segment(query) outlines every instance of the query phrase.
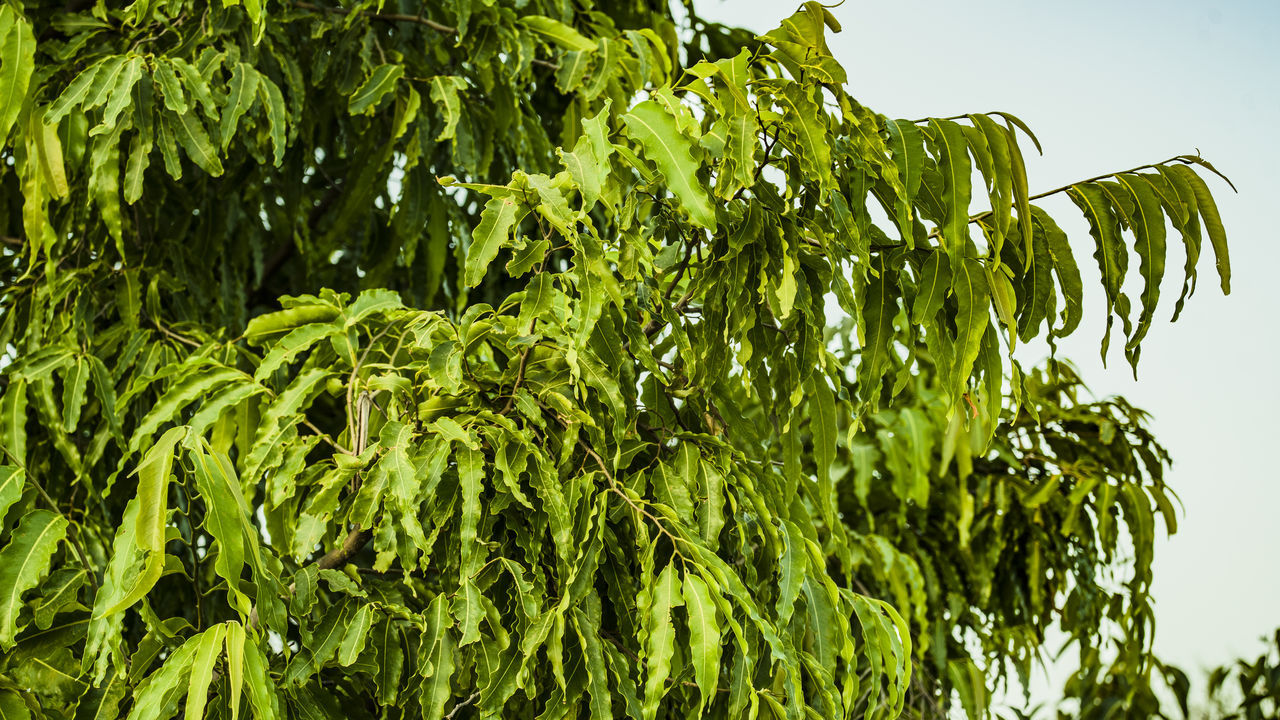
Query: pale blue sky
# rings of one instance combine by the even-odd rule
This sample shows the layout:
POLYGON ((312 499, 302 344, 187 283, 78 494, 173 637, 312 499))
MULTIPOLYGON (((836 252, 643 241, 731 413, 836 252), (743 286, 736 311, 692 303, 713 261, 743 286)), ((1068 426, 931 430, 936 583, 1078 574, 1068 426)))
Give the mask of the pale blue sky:
MULTIPOLYGON (((1280 493, 1270 452, 1280 446, 1280 343, 1276 272, 1280 259, 1273 208, 1280 206, 1280 2, 1034 2, 1016 0, 848 2, 832 10, 845 28, 829 42, 849 74, 849 92, 873 109, 894 117, 948 116, 973 111, 1005 110, 1021 116, 1041 138, 1046 156, 1027 158, 1032 192, 1199 149, 1241 189, 1236 196, 1223 184, 1213 184, 1231 243, 1233 294, 1224 298, 1218 290, 1210 256, 1202 258, 1199 290, 1176 325, 1167 323, 1180 281, 1181 256, 1173 255, 1157 324, 1146 339, 1137 383, 1118 352, 1104 369, 1097 356, 1104 319, 1095 266, 1083 326, 1059 351, 1076 362, 1096 395, 1119 393, 1154 414, 1153 428, 1176 462, 1168 479, 1186 506, 1178 534, 1156 547, 1154 593, 1157 604, 1156 651, 1190 671, 1261 651, 1258 638, 1280 625, 1280 526, 1277 522, 1280 493)), ((767 31, 794 9, 791 2, 702 0, 698 10, 708 18, 767 31)), ((1085 225, 1068 201, 1043 203, 1064 222, 1084 271, 1092 266, 1092 244, 1085 225)))

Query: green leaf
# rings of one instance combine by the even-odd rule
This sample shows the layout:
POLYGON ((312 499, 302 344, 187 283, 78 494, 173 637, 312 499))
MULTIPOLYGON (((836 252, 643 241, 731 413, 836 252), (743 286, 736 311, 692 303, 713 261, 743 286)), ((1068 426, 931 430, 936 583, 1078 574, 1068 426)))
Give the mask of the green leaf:
MULTIPOLYGON (((906 194, 894 205, 897 212, 896 220, 900 228, 911 228, 912 204, 918 192, 922 180, 925 157, 924 143, 918 127, 910 122, 894 120, 886 120, 889 137, 888 145, 906 194)), ((904 240, 909 243, 915 242, 909 232, 904 240)))
POLYGON ((527 213, 527 209, 512 198, 494 197, 487 202, 481 216, 481 220, 473 232, 471 244, 467 251, 464 284, 469 287, 474 287, 480 283, 499 250, 510 238, 511 230, 527 213))
POLYGON ((20 499, 25 485, 25 470, 21 467, 9 465, 0 465, 0 521, 2 521, 10 507, 20 499))
POLYGON ((119 116, 133 102, 133 89, 141 77, 144 65, 143 57, 134 55, 128 58, 123 64, 115 75, 115 81, 110 90, 110 94, 105 106, 101 123, 91 131, 90 135, 96 135, 109 133, 115 130, 119 116))
MULTIPOLYGON (((237 129, 240 119, 251 107, 255 99, 259 77, 258 73, 251 65, 241 62, 235 65, 228 88, 228 97, 222 112, 220 131, 220 148, 226 152, 237 129)), ((175 110, 180 117, 186 114, 175 110)))
POLYGON ((818 492, 820 496, 819 505, 828 523, 839 523, 839 518, 835 500, 835 491, 831 468, 835 460, 838 431, 835 398, 825 377, 819 372, 814 372, 806 384, 810 400, 809 408, 811 440, 813 449, 818 492))
POLYGON ((693 141, 680 132, 676 119, 668 110, 653 100, 647 100, 633 107, 622 119, 631 135, 639 141, 643 149, 645 158, 653 162, 664 176, 667 188, 674 194, 696 224, 713 232, 716 228, 716 215, 708 194, 698 177, 699 164, 692 155, 693 141))
POLYGON ((359 607, 347 628, 337 650, 337 662, 343 666, 350 666, 365 648, 372 626, 372 607, 366 604, 359 607))
POLYGON ((85 399, 91 364, 82 357, 77 357, 75 364, 69 367, 63 382, 63 429, 69 433, 74 432, 78 425, 81 412, 85 399))
POLYGON ((440 720, 444 717, 446 704, 452 696, 451 679, 454 669, 455 646, 450 630, 452 619, 448 611, 448 602, 442 592, 434 598, 424 615, 425 625, 420 646, 418 674, 422 677, 420 700, 424 720, 440 720))
MULTIPOLYGON (((460 566, 461 575, 460 585, 473 575, 484 559, 477 554, 477 534, 481 514, 480 497, 483 487, 484 456, 476 449, 463 445, 456 450, 461 501, 460 540, 462 551, 460 566)), ((466 645, 472 638, 468 634, 464 635, 459 645, 466 645)))
POLYGON ((208 695, 208 689, 213 677, 215 663, 221 653, 227 626, 223 624, 217 624, 198 636, 199 642, 196 647, 188 681, 187 698, 184 716, 186 720, 203 720, 208 695))
POLYGON ((239 371, 228 368, 219 368, 206 372, 195 371, 169 387, 138 424, 130 441, 129 448, 130 453, 140 450, 157 430, 164 424, 177 418, 180 410, 199 398, 209 394, 226 383, 244 379, 245 375, 239 371))
POLYGON ((188 155, 202 170, 214 177, 220 176, 224 170, 216 150, 212 144, 203 123, 193 110, 185 114, 179 115, 167 112, 164 117, 162 126, 169 128, 188 155))
POLYGON ((312 323, 297 327, 273 345, 254 373, 254 379, 259 382, 264 382, 281 366, 293 361, 298 355, 307 351, 316 343, 322 340, 341 335, 342 329, 339 325, 330 323, 312 323))
POLYGON ((1193 190, 1200 216, 1209 236, 1215 255, 1215 263, 1220 278, 1221 288, 1224 294, 1230 294, 1230 263, 1225 232, 1216 202, 1204 181, 1190 167, 1183 165, 1175 165, 1169 169, 1186 182, 1193 190))
POLYGON ((589 709, 592 717, 608 718, 613 717, 612 696, 609 686, 609 675, 605 660, 604 650, 600 635, 600 603, 597 596, 591 594, 587 599, 585 613, 581 607, 573 607, 573 623, 585 652, 585 664, 588 676, 588 684, 590 695, 589 709))
POLYGON ((30 24, 12 5, 0 6, 0 146, 4 145, 25 101, 35 64, 36 41, 30 24))
POLYGON ((399 695, 404 659, 404 652, 401 642, 400 631, 390 617, 384 617, 373 630, 373 641, 378 657, 378 669, 376 678, 379 702, 387 706, 395 705, 399 695))
POLYGON ((26 447, 27 441, 26 427, 28 402, 27 393, 27 382, 19 378, 12 377, 0 402, 0 446, 6 450, 5 459, 25 466, 27 453, 26 447))
POLYGON ((104 60, 90 65, 79 73, 46 112, 44 119, 44 124, 56 124, 73 109, 83 103, 88 94, 92 90, 99 75, 107 66, 110 60, 104 60))
MULTIPOLYGON (((126 720, 146 720, 150 718, 171 717, 176 713, 178 701, 188 686, 183 681, 188 679, 196 653, 203 646, 203 634, 189 638, 166 658, 160 668, 147 677, 136 690, 134 704, 126 720)), ((210 629, 205 634, 217 631, 210 629)))
POLYGON ((459 97, 459 93, 467 89, 467 84, 464 78, 457 76, 435 76, 431 78, 430 91, 430 98, 438 104, 438 110, 444 119, 444 123, 440 131, 435 138, 437 142, 456 138, 456 126, 461 116, 461 105, 459 97))
POLYGON ((520 24, 549 41, 567 50, 583 52, 589 52, 596 49, 596 43, 588 39, 576 30, 555 19, 543 16, 530 15, 520 18, 520 24))
POLYGON ((956 325, 956 363, 950 386, 951 394, 957 398, 964 392, 980 349, 982 338, 989 325, 989 311, 991 298, 984 271, 980 262, 966 258, 957 268, 953 281, 953 290, 957 304, 956 325))
POLYGON ((348 111, 350 115, 363 114, 372 114, 381 100, 390 92, 394 90, 397 82, 404 74, 404 69, 403 65, 387 63, 377 66, 351 96, 348 105, 348 111))
POLYGON ((1142 310, 1134 332, 1126 344, 1126 352, 1136 372, 1137 353, 1139 344, 1149 328, 1155 311, 1165 270, 1166 242, 1165 220, 1159 199, 1148 184, 1141 177, 1131 174, 1116 175, 1117 182, 1131 193, 1135 201, 1132 228, 1136 241, 1135 249, 1140 259, 1139 271, 1145 283, 1141 294, 1142 310))
POLYGON ((22 595, 35 588, 49 571, 52 558, 59 542, 64 539, 68 522, 59 514, 43 509, 33 511, 24 516, 10 537, 10 541, 0 551, 0 649, 8 650, 14 647, 22 595))
POLYGON ((283 159, 286 143, 286 132, 289 122, 283 96, 278 86, 267 77, 259 73, 257 85, 259 100, 265 111, 273 153, 273 164, 279 168, 283 159))
POLYGON ((951 266, 945 259, 942 253, 934 252, 929 254, 918 280, 911 315, 913 322, 920 323, 930 320, 942 306, 947 292, 951 285, 952 279, 951 266))
POLYGON ((1032 212, 1035 223, 1041 228, 1045 236, 1054 271, 1064 296, 1065 304, 1061 328, 1051 333, 1057 337, 1069 335, 1077 328, 1082 314, 1082 303, 1083 291, 1080 273, 1065 232, 1040 208, 1033 207, 1032 212))
POLYGON ((695 678, 701 694, 699 709, 700 712, 714 701, 719 684, 721 653, 721 630, 717 620, 716 609, 705 581, 695 573, 685 572, 683 582, 683 598, 688 614, 690 653, 695 678))
POLYGON ((216 573, 226 581, 232 593, 242 598, 241 612, 248 613, 250 601, 240 589, 242 571, 247 557, 260 583, 263 565, 257 530, 250 518, 251 511, 242 493, 240 483, 228 458, 220 453, 209 453, 198 445, 189 453, 195 470, 196 488, 205 505, 205 528, 219 545, 214 567, 216 573))
POLYGON ((647 671, 642 712, 643 720, 653 720, 657 715, 660 703, 666 694, 666 683, 671 673, 671 663, 675 647, 675 632, 672 620, 672 609, 682 605, 675 566, 673 561, 667 565, 656 580, 652 580, 651 599, 644 621, 648 636, 644 657, 647 671))
POLYGON ((894 332, 893 321, 898 310, 893 292, 897 289, 890 285, 888 276, 882 272, 880 277, 872 279, 868 284, 863 309, 863 326, 860 333, 863 338, 863 356, 858 369, 859 383, 864 400, 875 402, 880 393, 879 383, 885 371, 894 332))
POLYGON ((179 115, 188 112, 189 108, 184 90, 173 61, 162 57, 156 59, 153 74, 153 79, 160 89, 165 106, 170 110, 179 115))
POLYGON ((164 553, 164 530, 167 518, 167 499, 174 457, 174 446, 188 433, 185 426, 171 428, 150 448, 137 468, 138 484, 137 498, 139 506, 136 528, 137 548, 154 553, 164 553))
POLYGON ((943 201, 946 218, 942 230, 943 246, 951 257, 953 270, 959 271, 960 259, 966 252, 969 239, 968 225, 969 219, 968 211, 971 195, 971 166, 967 149, 967 143, 961 126, 952 121, 931 119, 929 123, 931 130, 930 139, 934 145, 939 168, 944 178, 943 201))
POLYGON ((1109 316, 1113 311, 1120 297, 1120 291, 1127 269, 1127 256, 1121 235, 1120 217, 1112 207, 1104 189, 1097 184, 1088 183, 1072 186, 1068 191, 1069 195, 1086 216, 1096 245, 1095 257, 1099 265, 1106 297, 1106 310, 1109 316))

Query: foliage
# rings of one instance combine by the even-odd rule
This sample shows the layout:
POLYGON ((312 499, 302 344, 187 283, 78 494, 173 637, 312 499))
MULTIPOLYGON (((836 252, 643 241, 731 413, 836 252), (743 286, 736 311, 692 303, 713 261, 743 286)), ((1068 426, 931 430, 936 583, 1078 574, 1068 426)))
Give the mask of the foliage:
POLYGON ((1240 659, 1233 663, 1214 669, 1208 680, 1208 689, 1211 700, 1222 720, 1260 720, 1280 714, 1280 630, 1276 631, 1267 647, 1259 656, 1252 660, 1240 659))
POLYGON ((1032 195, 1022 147, 1035 136, 1008 113, 891 121, 850 98, 825 36, 839 24, 815 2, 760 38, 654 2, 261 3, 140 0, 129 5, 32 2, 0 5, 0 140, 4 142, 0 215, 0 442, 7 460, 0 474, 0 707, 17 717, 280 717, 807 717, 941 716, 956 703, 972 718, 986 714, 996 682, 1031 670, 1055 621, 1080 645, 1083 669, 1137 682, 1150 670, 1149 558, 1158 518, 1173 529, 1162 451, 1124 400, 1085 402, 1065 365, 1026 373, 1011 357, 1017 342, 1065 337, 1080 325, 1084 289, 1071 243, 1036 199, 1066 192, 1090 222, 1107 310, 1104 356, 1117 318, 1135 372, 1165 274, 1171 225, 1185 250, 1182 304, 1191 292, 1206 235, 1224 292, 1231 278, 1224 232, 1198 156, 1183 156, 1032 195), (1104 635, 1119 644, 1113 661, 1093 652, 1104 635))

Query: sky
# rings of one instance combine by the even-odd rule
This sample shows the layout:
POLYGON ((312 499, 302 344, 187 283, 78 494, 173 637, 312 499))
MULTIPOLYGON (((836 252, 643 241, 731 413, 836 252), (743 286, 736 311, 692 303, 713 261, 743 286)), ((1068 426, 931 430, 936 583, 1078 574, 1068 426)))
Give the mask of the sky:
MULTIPOLYGON (((1158 317, 1144 343, 1137 381, 1118 351, 1104 368, 1098 353, 1105 320, 1092 242, 1082 217, 1066 199, 1042 203, 1067 231, 1086 281, 1085 317, 1080 329, 1058 351, 1076 364, 1095 396, 1121 394, 1154 415, 1150 426, 1175 459, 1167 479, 1185 507, 1176 536, 1158 542, 1153 567, 1157 653, 1201 679, 1196 670, 1261 653, 1260 637, 1280 626, 1279 489, 1270 452, 1280 441, 1279 302, 1272 271, 1280 265, 1272 208, 1280 204, 1280 43, 1280 2, 1255 0, 1213 2, 1084 0, 1050 3, 1015 0, 894 0, 890 3, 849 0, 831 10, 844 27, 828 44, 849 75, 848 92, 878 112, 897 118, 946 117, 968 112, 1009 111, 1026 121, 1045 146, 1042 158, 1024 143, 1032 192, 1198 150, 1234 182, 1240 193, 1211 180, 1230 242, 1232 294, 1220 293, 1207 244, 1200 265, 1200 286, 1176 324, 1168 323, 1181 281, 1180 245, 1175 234, 1158 317)), ((792 12, 791 3, 754 0, 702 0, 696 7, 705 18, 767 31, 792 12)), ((1024 365, 1040 358, 1020 352, 1024 365)))

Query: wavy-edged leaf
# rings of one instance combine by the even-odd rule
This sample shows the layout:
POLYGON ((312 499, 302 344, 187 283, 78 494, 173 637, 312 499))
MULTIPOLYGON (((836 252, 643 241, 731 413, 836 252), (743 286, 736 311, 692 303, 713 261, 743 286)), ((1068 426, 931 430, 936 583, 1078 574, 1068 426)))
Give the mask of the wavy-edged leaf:
POLYGON ((377 653, 378 670, 375 678, 378 689, 378 701, 384 705, 390 706, 395 704, 399 696, 404 660, 404 652, 401 640, 401 634, 395 622, 389 617, 383 617, 373 630, 372 641, 377 653))
POLYGON ((898 311, 894 286, 886 273, 882 271, 880 277, 871 279, 867 286, 863 308, 863 326, 860 333, 863 340, 862 360, 858 368, 861 391, 864 401, 875 403, 880 395, 880 381, 886 369, 894 333, 893 321, 898 311))
POLYGON ((644 620, 648 639, 645 649, 646 676, 642 714, 643 720, 654 720, 658 713, 659 706, 666 693, 666 684, 671 672, 671 663, 675 648, 675 631, 672 619, 673 608, 683 605, 675 565, 674 561, 667 565, 656 579, 650 580, 652 584, 648 612, 644 620))
POLYGON ((164 553, 164 529, 167 517, 167 496, 172 473, 175 446, 188 432, 184 425, 169 430, 150 448, 137 468, 138 486, 136 498, 139 504, 136 531, 137 546, 143 550, 158 553, 164 553))
POLYGON ((932 119, 928 122, 931 130, 930 137, 943 180, 943 204, 946 215, 941 234, 947 254, 952 258, 953 270, 959 271, 959 258, 963 257, 968 246, 969 234, 968 230, 972 167, 969 158, 966 139, 962 127, 953 121, 932 119))
MULTIPOLYGON (((912 204, 919 190, 922 179, 925 159, 925 149, 922 135, 919 129, 914 123, 892 119, 885 121, 888 132, 888 146, 891 153, 904 189, 905 195, 896 199, 895 206, 897 227, 904 229, 910 228, 913 218, 912 204)), ((904 241, 912 243, 914 238, 908 232, 904 241)))
POLYGON ((430 96, 437 104, 437 110, 443 118, 443 124, 440 131, 435 138, 437 142, 455 138, 456 134, 456 128, 461 116, 461 104, 459 94, 467 89, 467 84, 464 78, 457 76, 435 76, 431 78, 430 89, 430 96))
POLYGON ((1230 263, 1225 232, 1216 203, 1207 185, 1193 169, 1185 165, 1176 165, 1170 168, 1171 172, 1181 177, 1193 190, 1201 220, 1209 236, 1210 242, 1215 254, 1215 264, 1220 280, 1221 288, 1224 294, 1230 294, 1230 263))
POLYGON ((718 622, 716 606, 711 597, 709 588, 705 581, 695 573, 688 572, 684 574, 682 593, 688 616, 690 653, 695 679, 700 691, 700 710, 711 704, 715 699, 720 675, 721 647, 721 630, 718 622))
POLYGON ((1032 215, 1036 224, 1043 232, 1055 274, 1064 299, 1064 307, 1061 327, 1050 332, 1052 337, 1065 337, 1076 330, 1082 315, 1083 287, 1078 266, 1065 233, 1048 214, 1038 207, 1032 207, 1032 215))
POLYGON ((259 74, 257 85, 259 100, 264 110, 273 152, 273 164, 279 168, 282 161, 286 145, 286 133, 289 123, 289 118, 280 88, 267 76, 259 74))
POLYGON ((693 140, 681 133, 675 117, 657 101, 647 100, 633 107, 622 119, 631 135, 641 144, 646 159, 654 163, 665 178, 666 185, 699 226, 714 231, 716 227, 716 216, 710 197, 698 178, 699 163, 692 156, 693 140))
POLYGON ((90 363, 83 357, 77 357, 75 363, 68 368, 63 380, 63 401, 62 405, 63 421, 62 425, 64 430, 69 433, 74 431, 78 425, 82 408, 84 404, 90 372, 90 363))
POLYGON ((350 115, 363 114, 370 114, 387 94, 393 91, 398 80, 403 76, 404 68, 401 64, 385 63, 375 68, 351 96, 348 103, 348 111, 350 115))
POLYGON ((11 5, 0 6, 0 146, 4 145, 25 101, 35 64, 36 41, 30 23, 11 5))
POLYGON ((180 115, 188 112, 189 108, 186 96, 173 61, 164 57, 156 57, 154 64, 154 69, 152 75, 153 80, 159 88, 166 107, 175 113, 180 115))
POLYGON ((0 465, 0 522, 3 520, 10 507, 20 499, 25 484, 26 474, 22 467, 11 465, 0 465))
POLYGON ((198 642, 193 656, 187 688, 187 699, 184 711, 185 720, 203 720, 208 696, 208 690, 213 678, 214 665, 222 651, 226 629, 226 624, 216 624, 198 636, 198 642))
POLYGON ((423 679, 419 698, 424 720, 440 720, 444 717, 446 704, 452 696, 451 678, 454 670, 454 655, 456 649, 451 631, 452 621, 445 595, 441 593, 434 598, 424 615, 425 625, 420 645, 418 673, 423 679))
POLYGON ((319 341, 342 334, 342 326, 330 323, 312 323, 297 327, 282 339, 275 343, 254 372, 254 379, 259 382, 263 382, 281 366, 293 361, 298 355, 306 351, 319 341))
POLYGON ((204 644, 204 635, 220 631, 211 629, 202 634, 188 638, 164 660, 163 664, 140 684, 135 692, 135 701, 126 720, 149 720, 153 718, 170 718, 176 714, 179 701, 188 688, 192 665, 198 652, 204 644))
POLYGON ((109 67, 113 60, 119 60, 108 58, 93 64, 81 71, 58 97, 46 112, 44 119, 45 124, 56 124, 76 107, 83 103, 88 95, 94 88, 100 74, 109 67))
POLYGON ((952 285, 957 308, 955 320, 956 330, 956 354, 954 370, 948 387, 953 397, 958 398, 965 390, 981 346, 982 338, 989 325, 989 312, 991 296, 982 264, 976 260, 967 258, 955 268, 952 285))
POLYGON ((0 551, 0 649, 13 649, 22 595, 36 587, 49 570, 53 554, 58 544, 65 536, 68 523, 60 514, 39 508, 24 516, 10 537, 9 541, 0 551))
MULTIPOLYGON (((253 67, 243 62, 239 62, 233 67, 226 102, 223 108, 220 126, 220 147, 225 152, 234 136, 241 118, 252 106, 256 98, 259 74, 253 67)), ((175 111, 180 117, 186 114, 175 111)))
POLYGON ((246 377, 244 373, 230 368, 217 368, 210 371, 195 370, 169 388, 165 392, 138 424, 130 441, 129 453, 137 452, 164 423, 176 420, 181 410, 189 404, 201 397, 206 397, 223 385, 246 377))
POLYGON ((1132 194, 1134 201, 1134 209, 1131 228, 1135 236, 1135 248, 1140 260, 1139 271, 1145 284, 1141 295, 1142 309, 1134 331, 1126 344, 1126 353, 1136 372, 1139 344, 1149 329, 1155 310, 1165 270, 1166 246, 1165 218, 1161 210, 1161 201, 1142 177, 1132 174, 1116 175, 1117 182, 1132 194))
POLYGON ((596 43, 588 39, 575 29, 553 18, 542 16, 531 15, 520 18, 520 24, 549 41, 567 50, 583 52, 589 52, 596 49, 596 43))
POLYGON ((464 284, 472 288, 480 283, 499 250, 510 238, 512 228, 528 213, 527 208, 513 198, 503 197, 494 197, 487 202, 481 216, 480 222, 473 231, 471 244, 466 253, 464 284))
POLYGON ((90 135, 108 134, 115 131, 120 114, 133 103, 133 88, 141 78, 144 67, 144 59, 140 56, 134 55, 125 60, 120 69, 114 76, 114 85, 111 87, 109 97, 106 101, 101 123, 91 131, 90 135))
POLYGON ((373 617, 371 605, 363 604, 356 611, 352 619, 348 625, 341 641, 338 646, 336 658, 339 664, 345 667, 351 665, 365 648, 372 626, 373 617))
POLYGON ((1101 186, 1091 183, 1073 185, 1067 193, 1085 215, 1090 227, 1090 232, 1095 241, 1095 257, 1099 265, 1106 297, 1105 307, 1109 317, 1115 309, 1127 268, 1127 254, 1121 235, 1120 215, 1111 206, 1106 192, 1101 186))
POLYGON ((5 448, 4 459, 25 466, 27 437, 26 429, 28 400, 27 393, 27 380, 11 376, 10 381, 0 401, 0 447, 5 448))
POLYGON ((247 558, 260 583, 263 565, 257 530, 250 518, 251 509, 244 497, 233 467, 228 458, 219 452, 209 453, 198 442, 190 454, 195 471, 196 488, 205 506, 205 529, 219 545, 214 567, 216 573, 225 580, 232 594, 241 597, 243 611, 248 612, 249 599, 240 591, 241 575, 247 558))
POLYGON ((215 177, 220 176, 224 170, 216 149, 210 140, 204 124, 193 110, 181 115, 166 112, 161 126, 169 128, 188 155, 198 166, 208 174, 215 177))

